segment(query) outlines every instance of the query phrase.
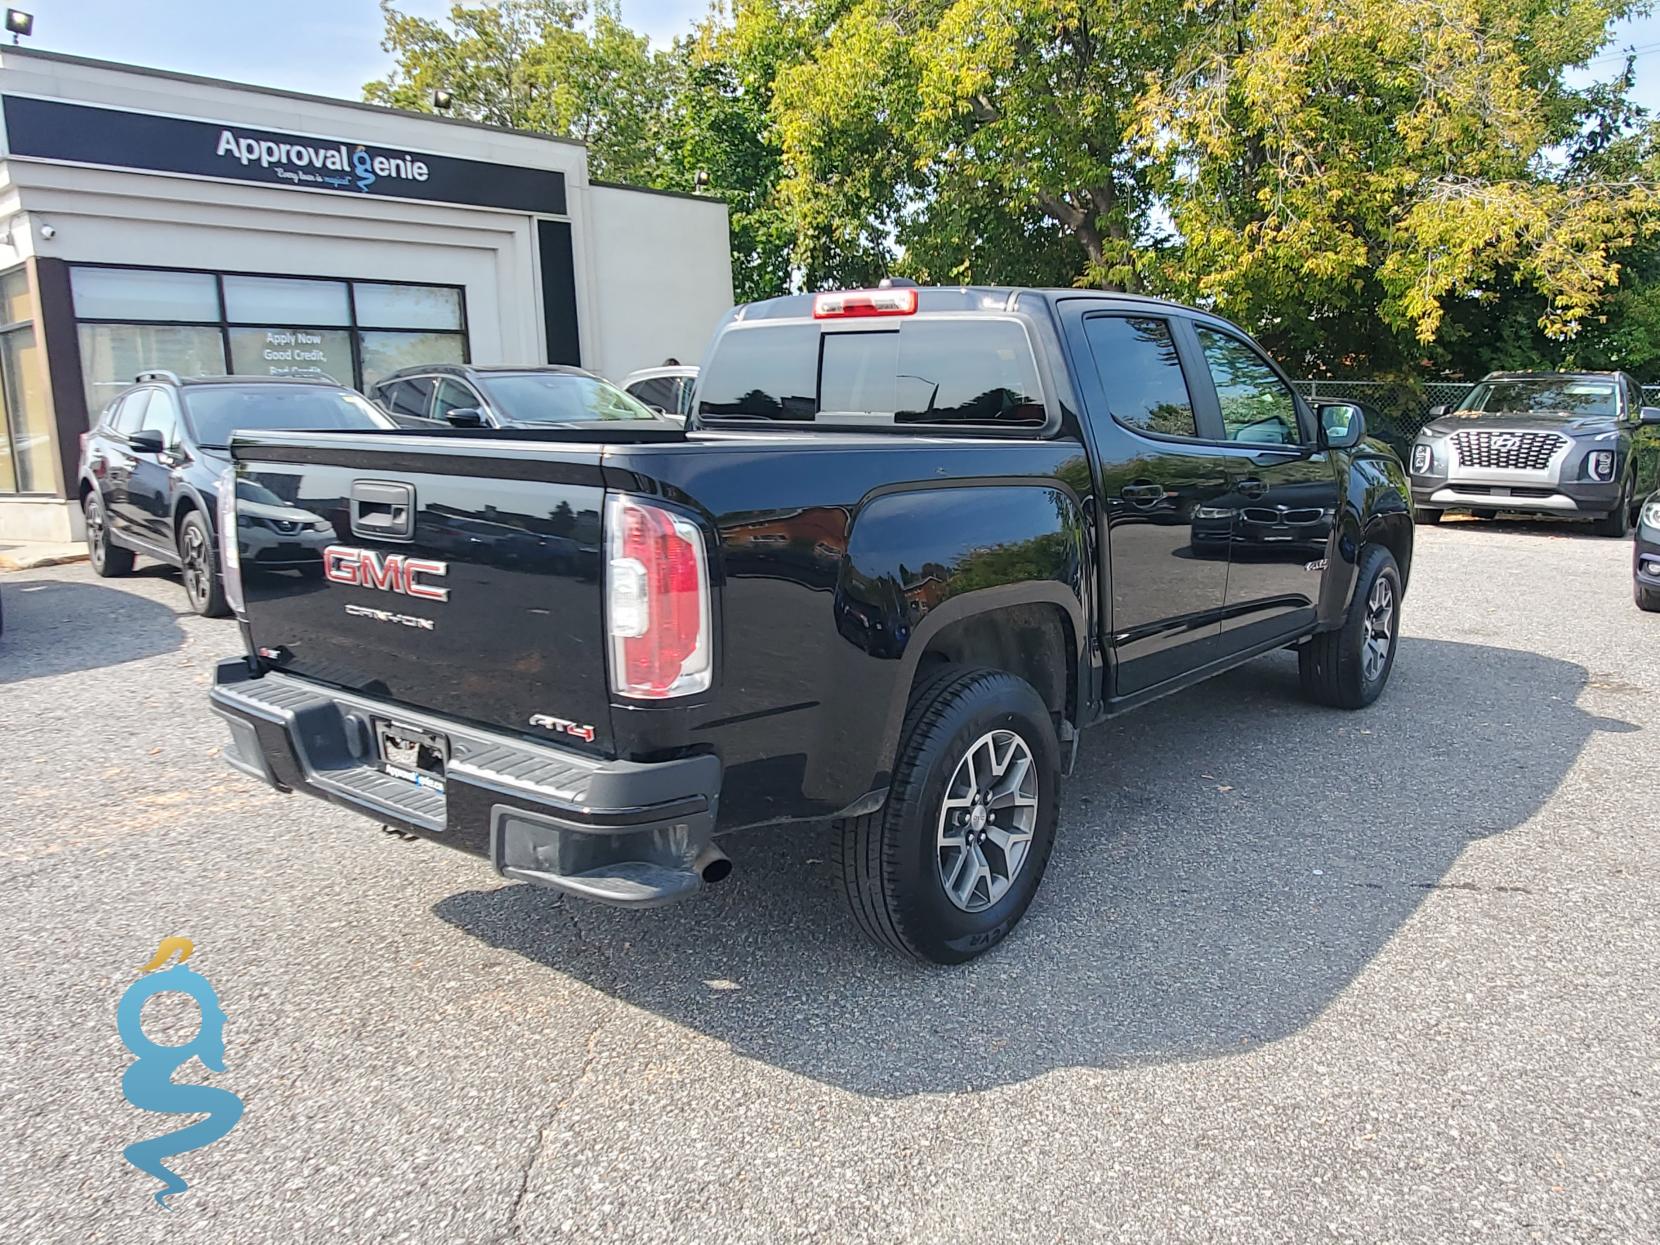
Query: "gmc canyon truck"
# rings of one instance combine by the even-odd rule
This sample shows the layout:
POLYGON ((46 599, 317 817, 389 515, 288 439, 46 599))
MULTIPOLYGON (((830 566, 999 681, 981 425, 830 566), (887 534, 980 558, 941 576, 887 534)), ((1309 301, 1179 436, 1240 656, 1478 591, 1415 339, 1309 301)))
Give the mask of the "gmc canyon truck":
POLYGON ((1058 780, 1072 768, 1080 729, 1275 649, 1296 647, 1302 689, 1319 704, 1360 709, 1382 692, 1394 660, 1413 543, 1409 483, 1394 453, 1364 436, 1363 411, 1345 403, 1310 409, 1247 335, 1214 315, 1150 299, 1098 292, 902 287, 781 298, 732 311, 705 356, 687 429, 624 419, 531 429, 247 434, 234 442, 221 531, 224 584, 240 620, 247 656, 219 664, 211 703, 231 726, 230 765, 280 789, 321 796, 398 830, 485 856, 501 876, 592 899, 642 907, 681 898, 731 871, 716 836, 754 827, 835 821, 839 871, 857 923, 879 942, 928 961, 964 962, 1004 939, 1034 898, 1056 838, 1058 780), (248 525, 274 498, 333 530, 315 572, 250 572, 248 525))

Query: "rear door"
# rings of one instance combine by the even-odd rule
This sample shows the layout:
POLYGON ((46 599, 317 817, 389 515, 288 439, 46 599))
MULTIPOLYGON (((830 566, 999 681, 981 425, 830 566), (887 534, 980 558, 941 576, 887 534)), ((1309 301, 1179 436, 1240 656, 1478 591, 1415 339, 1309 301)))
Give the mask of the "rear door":
POLYGON ((1229 652, 1250 648, 1307 628, 1312 625, 1340 495, 1333 456, 1316 446, 1312 415, 1266 356, 1244 337, 1219 325, 1193 321, 1190 328, 1205 366, 1199 377, 1198 394, 1203 418, 1217 421, 1226 447, 1229 490, 1221 506, 1233 513, 1232 545, 1222 632, 1229 652))
POLYGON ((316 567, 258 573, 244 556, 246 609, 253 643, 277 668, 371 697, 518 733, 534 733, 533 716, 572 724, 560 742, 602 750, 609 745, 609 699, 601 582, 603 489, 599 446, 462 442, 459 438, 270 435, 237 445, 239 501, 278 501, 300 513, 284 516, 319 532, 316 567))
POLYGON ((1079 379, 1100 464, 1103 507, 1107 525, 1103 582, 1109 585, 1103 642, 1112 658, 1114 690, 1119 697, 1146 690, 1216 659, 1228 577, 1232 515, 1220 506, 1228 487, 1228 453, 1205 441, 1189 375, 1196 363, 1184 345, 1180 320, 1142 308, 1118 310, 1107 307, 1070 321, 1068 330, 1082 347, 1079 379))
POLYGON ((147 539, 144 523, 135 508, 130 492, 131 481, 140 461, 128 442, 128 437, 141 426, 155 389, 147 387, 130 392, 121 401, 119 408, 114 412, 105 450, 106 465, 104 501, 111 530, 147 539))

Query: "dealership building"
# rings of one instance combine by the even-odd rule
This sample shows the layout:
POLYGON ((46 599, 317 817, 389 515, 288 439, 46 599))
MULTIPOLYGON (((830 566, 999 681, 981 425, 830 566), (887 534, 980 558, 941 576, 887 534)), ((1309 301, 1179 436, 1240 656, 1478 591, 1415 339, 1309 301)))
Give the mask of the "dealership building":
POLYGON ((732 300, 727 208, 714 199, 646 191, 591 181, 580 143, 440 117, 3 46, 0 63, 0 540, 71 540, 80 535, 76 472, 80 437, 105 404, 144 369, 168 369, 184 375, 316 376, 362 388, 395 369, 420 363, 577 364, 611 378, 673 358, 694 362, 732 300))

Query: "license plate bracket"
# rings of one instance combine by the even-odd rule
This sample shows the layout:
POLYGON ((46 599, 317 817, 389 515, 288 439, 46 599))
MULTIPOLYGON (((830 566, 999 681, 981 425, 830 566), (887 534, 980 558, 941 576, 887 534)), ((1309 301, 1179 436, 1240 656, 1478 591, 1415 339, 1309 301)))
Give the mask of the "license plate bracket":
POLYGON ((383 719, 375 719, 374 724, 377 751, 384 772, 407 782, 442 793, 445 789, 449 744, 447 736, 383 719))

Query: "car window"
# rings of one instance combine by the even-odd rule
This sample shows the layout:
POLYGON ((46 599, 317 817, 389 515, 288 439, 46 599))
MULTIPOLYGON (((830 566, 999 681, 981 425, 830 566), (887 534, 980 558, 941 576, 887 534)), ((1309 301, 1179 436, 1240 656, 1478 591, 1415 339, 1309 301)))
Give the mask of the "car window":
POLYGON ((640 402, 606 380, 581 372, 492 373, 481 377, 479 382, 500 419, 516 424, 561 423, 597 421, 642 421, 661 422, 661 418, 640 402))
POLYGON ((675 377, 655 377, 638 381, 628 387, 626 392, 644 404, 671 412, 676 410, 675 395, 675 377))
POLYGON ((691 412, 696 376, 683 376, 676 379, 675 392, 675 405, 669 409, 681 415, 687 415, 691 412))
POLYGON ((444 419, 451 410, 468 408, 477 410, 481 405, 481 399, 469 386, 450 378, 441 378, 437 385, 432 418, 444 419))
POLYGON ((1209 365, 1221 410, 1227 440, 1259 444, 1300 445, 1303 439, 1292 392, 1254 349, 1238 337, 1205 327, 1196 328, 1201 349, 1209 365))
POLYGON ((1195 438, 1199 435, 1193 405, 1168 321, 1159 318, 1104 315, 1088 316, 1084 326, 1109 410, 1116 420, 1137 430, 1168 436, 1195 438))
POLYGON ((820 332, 818 325, 770 325, 729 330, 722 335, 708 366, 698 379, 698 410, 703 417, 826 422, 1041 427, 1046 419, 1033 352, 1022 327, 1012 320, 915 320, 899 325, 820 332))
POLYGON ((140 427, 153 389, 141 389, 130 393, 120 400, 119 408, 113 412, 110 422, 114 430, 126 436, 140 427))
POLYGON ((356 392, 329 386, 274 383, 208 385, 188 388, 184 396, 185 414, 197 444, 224 448, 237 430, 369 431, 390 428, 392 421, 356 392))
POLYGON ((394 413, 419 417, 428 417, 434 385, 433 379, 429 377, 418 377, 393 382, 384 387, 383 405, 394 413))
POLYGON ((152 394, 139 428, 160 432, 163 446, 172 447, 179 443, 179 414, 172 395, 164 390, 156 390, 152 394))
POLYGON ((1617 412, 1616 388, 1612 380, 1592 377, 1558 376, 1533 376, 1490 379, 1478 383, 1457 406, 1454 413, 1470 415, 1499 412, 1533 412, 1574 416, 1615 416, 1617 412))

